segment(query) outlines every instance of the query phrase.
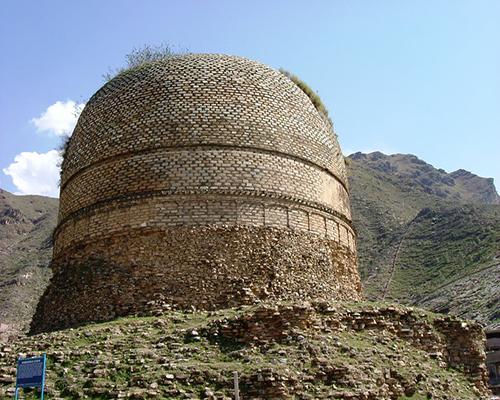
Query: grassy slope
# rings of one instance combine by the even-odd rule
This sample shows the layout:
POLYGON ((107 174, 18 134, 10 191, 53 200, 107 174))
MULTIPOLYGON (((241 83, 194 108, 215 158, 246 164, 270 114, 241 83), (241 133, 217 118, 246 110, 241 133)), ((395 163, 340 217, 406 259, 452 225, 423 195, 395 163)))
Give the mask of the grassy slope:
POLYGON ((58 204, 58 199, 39 196, 15 196, 7 192, 0 190, 0 322, 9 325, 14 331, 26 329, 39 299, 51 275, 50 263, 52 252, 52 248, 50 240, 53 229, 56 223, 58 204))
MULTIPOLYGON (((490 327, 499 326, 500 316, 493 310, 500 308, 495 269, 500 256, 500 204, 468 204, 453 199, 485 199, 476 193, 469 193, 472 183, 491 199, 496 199, 485 187, 480 178, 474 182, 468 180, 466 186, 456 181, 448 197, 436 194, 436 187, 441 186, 428 181, 424 184, 414 177, 413 165, 423 165, 413 161, 411 167, 405 169, 399 156, 396 167, 387 159, 353 161, 350 170, 351 198, 354 222, 358 230, 358 246, 360 269, 367 297, 371 299, 390 299, 406 304, 422 305, 437 311, 444 311, 476 320, 490 327), (454 287, 462 287, 461 301, 457 301, 454 287), (441 297, 437 300, 434 293, 438 288, 441 297)), ((428 176, 446 174, 435 170, 430 170, 428 165, 424 164, 428 176)))
MULTIPOLYGON (((156 317, 129 317, 106 323, 92 325, 24 338, 5 346, 0 354, 0 397, 13 387, 17 354, 26 357, 48 355, 46 395, 52 398, 79 399, 135 398, 140 399, 206 398, 233 399, 233 372, 238 371, 242 398, 310 399, 329 398, 349 399, 356 398, 376 399, 477 398, 479 394, 473 390, 470 379, 461 367, 447 369, 437 355, 398 337, 392 324, 385 329, 367 327, 361 330, 331 320, 349 315, 354 316, 380 309, 380 305, 336 303, 333 314, 317 314, 314 318, 315 324, 307 328, 281 326, 287 333, 279 342, 254 337, 248 344, 224 335, 222 330, 234 321, 245 321, 257 312, 259 307, 242 307, 212 312, 167 311, 156 317)), ((429 326, 431 330, 436 316, 416 310, 402 310, 403 315, 408 313, 416 318, 415 326, 429 326)), ((39 398, 39 390, 24 389, 25 399, 39 398)), ((276 310, 282 310, 289 304, 280 304, 276 310)))

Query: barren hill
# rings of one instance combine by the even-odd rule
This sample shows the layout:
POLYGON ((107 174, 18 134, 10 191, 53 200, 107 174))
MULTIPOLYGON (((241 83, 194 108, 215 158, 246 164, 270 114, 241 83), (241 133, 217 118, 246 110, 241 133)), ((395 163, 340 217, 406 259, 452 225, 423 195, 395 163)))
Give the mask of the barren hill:
POLYGON ((407 178, 415 182, 407 182, 409 186, 444 199, 470 203, 500 204, 500 197, 497 192, 492 178, 483 178, 462 169, 449 173, 441 169, 436 168, 415 156, 410 154, 402 154, 386 155, 379 152, 375 152, 368 154, 359 152, 350 156, 351 159, 373 170, 387 173, 395 176, 401 179, 407 178))
POLYGON ((461 170, 450 174, 435 168, 412 155, 399 155, 387 156, 381 153, 364 154, 357 153, 351 156, 350 182, 354 224, 358 230, 358 251, 360 269, 367 297, 372 300, 390 300, 405 304, 418 305, 435 311, 448 313, 475 320, 490 328, 500 326, 500 298, 498 290, 500 283, 500 213, 499 198, 491 179, 484 179, 461 170))
POLYGON ((15 332, 27 329, 39 298, 43 292, 51 275, 50 263, 52 251, 51 235, 56 223, 58 204, 57 199, 40 196, 16 196, 0 189, 0 309, 1 337, 8 336, 9 332, 15 332))

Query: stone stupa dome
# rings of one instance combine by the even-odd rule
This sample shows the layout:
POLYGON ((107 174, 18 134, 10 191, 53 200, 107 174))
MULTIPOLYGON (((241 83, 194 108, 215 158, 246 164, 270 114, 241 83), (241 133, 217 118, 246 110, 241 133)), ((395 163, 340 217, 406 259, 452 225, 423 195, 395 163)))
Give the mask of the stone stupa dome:
POLYGON ((86 104, 70 141, 62 167, 59 220, 54 236, 53 279, 39 305, 32 328, 36 331, 93 320, 102 320, 163 306, 211 309, 253 302, 259 299, 359 299, 361 294, 356 257, 356 235, 352 224, 344 159, 331 123, 317 111, 311 101, 296 84, 279 72, 258 62, 236 56, 205 54, 187 54, 151 62, 121 73, 101 88, 86 104))

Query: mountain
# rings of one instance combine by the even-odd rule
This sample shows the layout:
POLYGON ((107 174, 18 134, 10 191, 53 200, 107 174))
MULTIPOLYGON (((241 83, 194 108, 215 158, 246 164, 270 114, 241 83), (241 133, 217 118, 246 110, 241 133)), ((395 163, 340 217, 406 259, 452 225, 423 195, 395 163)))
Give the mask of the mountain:
POLYGON ((500 328, 500 201, 492 180, 479 177, 463 170, 450 173, 437 169, 412 155, 387 155, 378 152, 369 154, 357 153, 350 156, 350 181, 351 201, 354 224, 358 231, 358 247, 359 265, 366 296, 369 300, 388 300, 452 314, 479 322, 489 328, 500 328))
POLYGON ((16 196, 0 189, 0 339, 27 329, 39 298, 43 292, 51 276, 50 264, 52 253, 51 235, 57 221, 58 199, 39 196, 16 196))
POLYGON ((413 155, 403 154, 397 154, 388 156, 379 152, 375 152, 368 154, 364 154, 359 152, 350 156, 349 158, 375 171, 384 172, 400 178, 407 178, 406 182, 412 187, 419 186, 419 189, 444 199, 468 203, 500 204, 500 197, 495 188, 492 178, 482 178, 462 169, 456 171, 451 173, 446 173, 444 170, 435 168, 431 165, 413 155))

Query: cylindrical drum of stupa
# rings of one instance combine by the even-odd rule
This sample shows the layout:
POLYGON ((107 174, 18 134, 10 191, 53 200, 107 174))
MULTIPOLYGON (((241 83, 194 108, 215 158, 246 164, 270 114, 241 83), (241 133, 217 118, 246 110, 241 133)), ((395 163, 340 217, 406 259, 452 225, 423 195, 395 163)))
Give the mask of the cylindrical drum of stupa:
POLYGON ((209 54, 186 54, 146 63, 121 73, 96 92, 85 106, 66 150, 62 167, 59 218, 54 236, 53 277, 39 304, 31 331, 41 331, 92 321, 108 320, 122 315, 156 312, 170 308, 218 309, 268 300, 357 300, 362 296, 356 256, 356 234, 352 223, 345 163, 331 122, 317 111, 310 98, 284 74, 258 62, 241 57, 209 54))

